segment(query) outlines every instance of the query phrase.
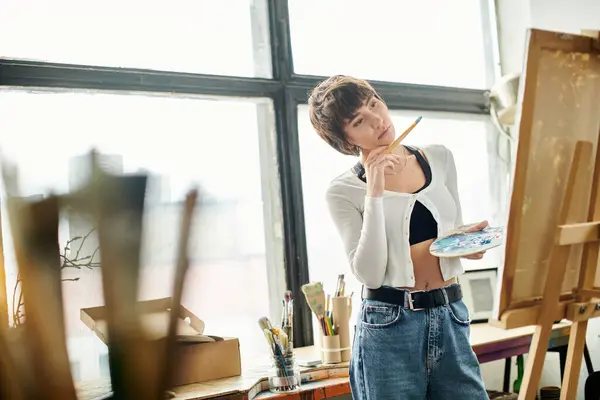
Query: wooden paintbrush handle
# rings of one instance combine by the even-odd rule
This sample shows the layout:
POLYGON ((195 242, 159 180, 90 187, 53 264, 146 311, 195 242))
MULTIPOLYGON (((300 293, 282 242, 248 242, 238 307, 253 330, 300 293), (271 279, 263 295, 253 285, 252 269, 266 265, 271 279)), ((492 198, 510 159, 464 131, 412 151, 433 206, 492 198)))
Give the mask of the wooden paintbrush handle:
POLYGON ((416 126, 420 121, 423 117, 418 117, 416 121, 414 122, 391 144, 390 145, 386 151, 389 154, 397 147, 416 126))

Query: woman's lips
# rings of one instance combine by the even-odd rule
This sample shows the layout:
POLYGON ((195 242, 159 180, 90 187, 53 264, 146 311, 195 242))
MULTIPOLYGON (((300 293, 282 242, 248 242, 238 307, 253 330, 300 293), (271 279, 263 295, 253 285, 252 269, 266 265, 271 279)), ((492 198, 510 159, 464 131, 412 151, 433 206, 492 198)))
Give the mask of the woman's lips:
POLYGON ((389 126, 385 128, 383 132, 379 135, 378 139, 380 139, 384 137, 388 132, 390 128, 389 126))

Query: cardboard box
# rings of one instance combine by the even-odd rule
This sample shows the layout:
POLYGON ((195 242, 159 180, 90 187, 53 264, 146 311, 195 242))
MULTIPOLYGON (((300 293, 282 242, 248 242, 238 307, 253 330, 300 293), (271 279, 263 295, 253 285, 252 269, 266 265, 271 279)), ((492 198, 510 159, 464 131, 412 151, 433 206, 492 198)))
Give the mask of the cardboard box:
MULTIPOLYGON (((219 337, 204 334, 204 322, 182 305, 177 328, 176 362, 177 368, 175 372, 173 385, 176 386, 241 375, 241 360, 239 348, 239 339, 231 337, 219 337)), ((139 302, 138 305, 141 317, 141 324, 151 339, 160 340, 166 336, 171 302, 170 298, 159 299, 139 302)), ((105 306, 81 309, 80 316, 83 323, 95 332, 98 337, 106 344, 107 340, 107 333, 105 317, 105 306)))

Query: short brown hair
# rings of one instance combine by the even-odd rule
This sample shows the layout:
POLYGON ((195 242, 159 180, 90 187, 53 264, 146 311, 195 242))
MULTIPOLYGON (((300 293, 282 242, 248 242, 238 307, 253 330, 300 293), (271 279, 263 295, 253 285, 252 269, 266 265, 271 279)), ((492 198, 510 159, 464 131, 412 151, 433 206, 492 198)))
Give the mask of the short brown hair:
POLYGON ((374 96, 382 100, 375 90, 367 81, 343 75, 334 75, 321 82, 311 91, 308 101, 310 119, 313 127, 322 139, 339 152, 346 155, 360 155, 360 149, 347 141, 344 130, 344 126, 347 121, 352 119, 357 110, 365 101, 374 96))

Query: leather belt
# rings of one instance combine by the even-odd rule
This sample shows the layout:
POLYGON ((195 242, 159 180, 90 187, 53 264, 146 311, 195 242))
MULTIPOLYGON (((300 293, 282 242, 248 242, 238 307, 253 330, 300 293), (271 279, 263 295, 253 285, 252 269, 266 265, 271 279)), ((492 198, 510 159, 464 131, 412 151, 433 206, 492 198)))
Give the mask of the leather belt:
POLYGON ((462 291, 460 285, 454 284, 447 287, 425 291, 412 291, 387 287, 383 287, 376 289, 363 288, 363 298, 368 299, 375 300, 400 306, 404 308, 414 310, 432 308, 448 304, 462 299, 462 291))

